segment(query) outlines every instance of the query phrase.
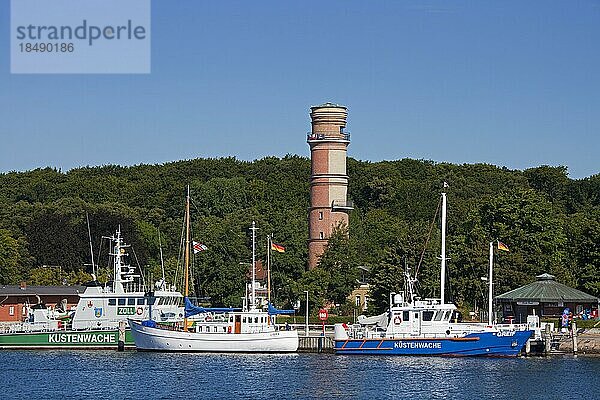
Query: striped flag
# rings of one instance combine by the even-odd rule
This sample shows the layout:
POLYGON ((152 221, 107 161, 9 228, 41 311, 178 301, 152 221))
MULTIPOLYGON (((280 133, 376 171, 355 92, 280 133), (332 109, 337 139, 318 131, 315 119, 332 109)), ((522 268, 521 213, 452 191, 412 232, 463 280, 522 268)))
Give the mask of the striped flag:
POLYGON ((201 243, 194 241, 193 242, 193 248, 194 254, 207 250, 208 248, 207 246, 201 243))
POLYGON ((283 245, 272 242, 271 245, 271 250, 277 251, 278 252, 283 253, 285 252, 285 248, 283 245))
POLYGON ((498 240, 497 246, 498 244, 498 250, 506 251, 509 252, 509 249, 507 245, 499 241, 498 240))

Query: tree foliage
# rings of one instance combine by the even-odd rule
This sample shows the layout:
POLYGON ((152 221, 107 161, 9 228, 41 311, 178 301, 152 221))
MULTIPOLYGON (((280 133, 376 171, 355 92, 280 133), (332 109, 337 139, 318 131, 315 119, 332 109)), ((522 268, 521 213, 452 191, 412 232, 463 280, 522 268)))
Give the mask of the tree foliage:
POLYGON ((439 296, 439 194, 443 181, 448 182, 448 296, 461 305, 481 304, 484 291, 480 277, 486 275, 488 243, 499 238, 512 250, 496 257, 497 292, 506 291, 533 280, 538 273, 549 272, 565 283, 599 296, 600 290, 600 174, 578 180, 569 179, 566 167, 541 166, 520 172, 485 164, 463 165, 406 159, 373 163, 348 159, 349 195, 356 207, 350 215, 347 237, 343 229, 332 237, 318 269, 306 272, 310 162, 307 158, 290 155, 283 158, 269 157, 250 162, 229 158, 189 160, 156 165, 82 167, 65 173, 51 168, 0 174, 0 284, 13 284, 21 280, 39 283, 81 282, 91 271, 86 219, 89 215, 96 261, 100 264, 99 278, 109 280, 107 245, 100 237, 111 235, 119 226, 127 242, 132 244, 137 261, 143 268, 145 279, 152 282, 162 276, 158 234, 160 230, 166 278, 181 288, 180 245, 185 187, 191 185, 193 238, 207 245, 209 250, 195 256, 193 272, 195 295, 209 297, 214 305, 239 305, 244 294, 245 266, 251 259, 249 227, 254 219, 259 227, 257 258, 266 259, 266 236, 272 233, 276 242, 284 244, 287 252, 272 255, 272 285, 276 303, 283 307, 292 305, 309 289, 312 305, 342 304, 357 283, 357 266, 371 269, 371 305, 373 313, 387 306, 389 292, 401 290, 404 268, 417 273, 420 296, 439 296))

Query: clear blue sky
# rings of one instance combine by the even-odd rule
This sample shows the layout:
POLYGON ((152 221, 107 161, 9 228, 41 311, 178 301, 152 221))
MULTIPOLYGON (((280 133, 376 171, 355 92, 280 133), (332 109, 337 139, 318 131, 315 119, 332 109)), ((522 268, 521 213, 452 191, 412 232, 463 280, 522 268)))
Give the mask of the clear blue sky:
POLYGON ((152 74, 144 75, 11 75, 9 57, 9 1, 0 1, 0 172, 50 166, 65 170, 84 165, 159 163, 187 158, 233 156, 251 161, 268 155, 309 154, 304 135, 310 129, 309 106, 331 100, 349 107, 350 156, 365 160, 420 158, 457 163, 483 162, 520 169, 541 165, 567 165, 573 179, 600 173, 600 1, 346 1, 242 1, 154 0, 152 4, 152 74))

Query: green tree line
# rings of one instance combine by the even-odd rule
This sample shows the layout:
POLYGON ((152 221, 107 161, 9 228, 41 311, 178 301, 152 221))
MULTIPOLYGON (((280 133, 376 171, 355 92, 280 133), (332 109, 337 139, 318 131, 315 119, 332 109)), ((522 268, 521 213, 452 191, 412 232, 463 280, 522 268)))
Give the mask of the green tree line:
POLYGON ((273 293, 279 306, 291 306, 308 290, 313 304, 346 306, 348 295, 358 284, 358 266, 370 269, 372 312, 385 308, 389 292, 402 289, 404 267, 418 272, 419 291, 422 296, 439 296, 440 219, 434 221, 443 181, 448 183, 448 296, 465 308, 482 303, 485 290, 480 277, 487 274, 488 242, 499 239, 511 248, 496 258, 496 289, 498 294, 534 280, 536 275, 548 271, 562 282, 595 295, 600 295, 600 174, 583 179, 569 179, 566 167, 545 166, 519 171, 484 164, 462 165, 410 159, 376 162, 348 159, 349 197, 355 204, 347 227, 340 226, 316 270, 306 271, 307 254, 310 159, 289 155, 283 158, 269 157, 250 162, 230 158, 186 160, 159 165, 81 167, 65 172, 50 168, 0 174, 0 284, 41 284, 82 283, 91 273, 87 223, 88 216, 100 280, 109 278, 107 243, 100 238, 111 235, 120 226, 124 239, 134 247, 135 262, 140 264, 149 283, 161 277, 159 231, 168 281, 180 281, 180 246, 185 188, 189 183, 192 196, 192 229, 194 239, 207 245, 209 250, 195 255, 193 264, 194 290, 198 297, 208 297, 213 305, 239 305, 251 255, 249 226, 255 220, 258 227, 258 257, 266 259, 266 235, 273 234, 274 241, 287 247, 285 253, 273 254, 273 293))

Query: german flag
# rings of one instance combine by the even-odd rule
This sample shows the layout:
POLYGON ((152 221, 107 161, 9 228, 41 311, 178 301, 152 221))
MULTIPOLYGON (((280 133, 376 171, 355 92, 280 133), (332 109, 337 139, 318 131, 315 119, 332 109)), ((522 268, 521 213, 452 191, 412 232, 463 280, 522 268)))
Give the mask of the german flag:
POLYGON ((509 249, 507 245, 499 241, 498 242, 498 250, 506 251, 509 252, 509 249))
POLYGON ((285 248, 283 245, 272 242, 271 245, 271 250, 272 250, 276 251, 280 253, 284 253, 285 252, 285 248))

